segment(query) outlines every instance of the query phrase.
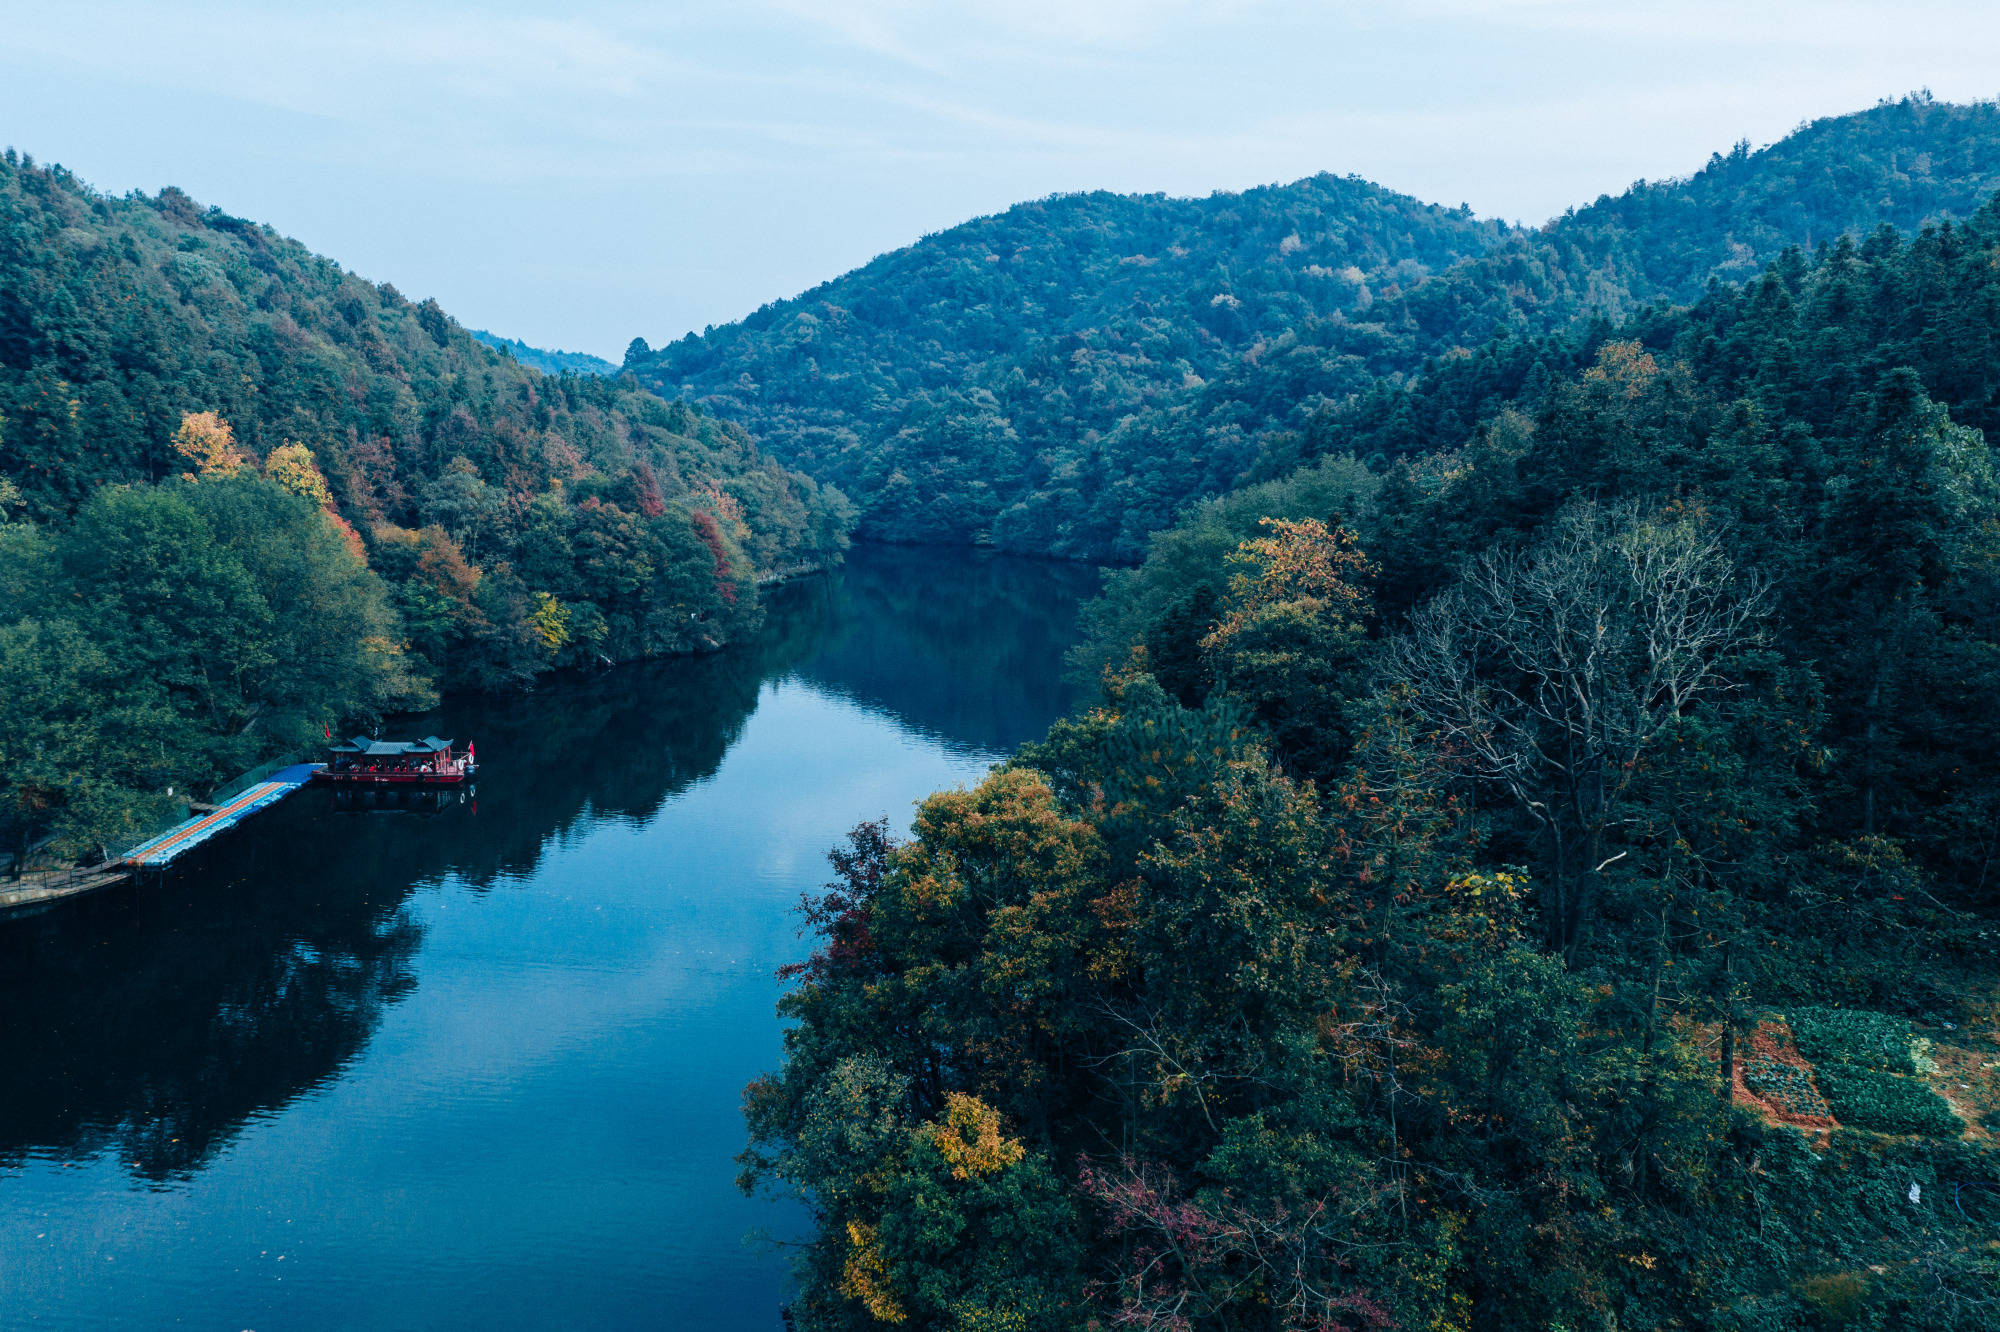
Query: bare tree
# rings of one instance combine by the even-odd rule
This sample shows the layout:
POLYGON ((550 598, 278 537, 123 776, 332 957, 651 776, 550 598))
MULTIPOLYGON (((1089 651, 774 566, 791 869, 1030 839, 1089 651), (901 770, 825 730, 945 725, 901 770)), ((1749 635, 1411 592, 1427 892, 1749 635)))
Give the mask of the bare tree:
POLYGON ((1700 510, 1679 507, 1650 516, 1631 506, 1579 502, 1562 511, 1543 540, 1523 550, 1489 553, 1469 563, 1456 584, 1420 609, 1387 654, 1387 671, 1443 749, 1479 779, 1503 789, 1549 840, 1554 879, 1549 941, 1567 950, 1575 944, 1600 875, 1629 852, 1612 848, 1628 818, 1620 806, 1649 751, 1697 701, 1736 687, 1723 671, 1729 659, 1757 639, 1767 600, 1763 579, 1738 573, 1700 510))

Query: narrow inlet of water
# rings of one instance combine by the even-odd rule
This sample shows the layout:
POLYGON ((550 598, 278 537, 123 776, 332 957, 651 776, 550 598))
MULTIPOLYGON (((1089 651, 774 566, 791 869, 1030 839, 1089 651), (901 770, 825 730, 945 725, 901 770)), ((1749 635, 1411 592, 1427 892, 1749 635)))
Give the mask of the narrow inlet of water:
POLYGON ((396 729, 478 743, 478 791, 428 804, 347 804, 313 787, 188 857, 162 881, 85 898, 0 929, 0 1326, 328 1329, 384 1327, 775 1329, 787 1294, 786 1240, 805 1224, 797 1205, 745 1198, 734 1188, 742 1086, 780 1059, 776 969, 803 954, 794 905, 828 877, 824 854, 858 821, 885 816, 900 828, 930 791, 967 784, 1070 707, 1059 661, 1092 575, 1068 566, 925 552, 862 550, 842 573, 781 588, 759 641, 710 658, 648 664, 552 682, 521 698, 455 700, 396 729))

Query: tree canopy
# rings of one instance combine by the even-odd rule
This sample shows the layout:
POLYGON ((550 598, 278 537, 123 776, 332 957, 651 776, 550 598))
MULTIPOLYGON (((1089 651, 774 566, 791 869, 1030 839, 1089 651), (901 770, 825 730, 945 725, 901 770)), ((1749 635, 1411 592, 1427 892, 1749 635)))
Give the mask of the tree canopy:
POLYGON ((475 340, 436 305, 361 279, 265 227, 200 206, 177 189, 113 199, 12 151, 0 157, 0 538, 8 542, 0 596, 10 733, 0 757, 1 831, 11 847, 52 835, 71 854, 114 844, 177 791, 200 790, 275 753, 441 688, 518 688, 550 668, 711 649, 740 639, 757 625, 759 582, 837 559, 852 519, 844 496, 764 457, 741 428, 603 376, 545 375, 475 340))
POLYGON ((1785 250, 1746 283, 1538 338, 1508 337, 1316 414, 1287 471, 1198 505, 1106 584, 1075 660, 1101 698, 972 790, 934 795, 900 845, 870 824, 835 855, 836 881, 807 905, 817 951, 789 979, 785 1064, 749 1089, 745 1183, 803 1196, 818 1222, 801 1267, 801 1326, 1282 1329, 1995 1327, 1995 997, 2000 765, 2000 501, 1988 441, 2000 378, 2000 205, 1962 222, 1785 250), (924 1146, 949 1140, 984 1164, 955 1174, 924 1146))

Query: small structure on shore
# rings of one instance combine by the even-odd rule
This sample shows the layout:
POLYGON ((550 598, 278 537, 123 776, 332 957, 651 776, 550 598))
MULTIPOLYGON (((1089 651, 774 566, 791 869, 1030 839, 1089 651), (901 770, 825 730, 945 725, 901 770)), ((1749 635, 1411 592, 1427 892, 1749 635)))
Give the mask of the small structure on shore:
POLYGON ((312 781, 351 787, 451 786, 469 782, 476 773, 474 749, 470 743, 462 755, 453 752, 453 741, 432 736, 416 741, 387 741, 366 737, 356 737, 329 745, 329 762, 314 773, 312 781))

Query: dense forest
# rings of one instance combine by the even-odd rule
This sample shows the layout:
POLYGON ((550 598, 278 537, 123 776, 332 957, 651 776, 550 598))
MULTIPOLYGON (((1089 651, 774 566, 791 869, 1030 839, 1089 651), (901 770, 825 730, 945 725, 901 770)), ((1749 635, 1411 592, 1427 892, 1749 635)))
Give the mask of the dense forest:
POLYGON ((834 855, 835 881, 805 908, 816 949, 790 976, 785 1066, 749 1089, 744 1184, 803 1196, 817 1220, 794 1316, 807 1328, 1488 1329, 2000 1328, 2000 1046, 1994 1042, 2000 874, 2000 497, 1988 442, 2000 411, 2000 204, 1955 223, 1787 248, 1750 280, 1542 337, 1506 336, 1342 404, 1260 463, 1270 478, 1197 506, 1106 586, 1075 659, 1101 699, 973 788, 931 797, 905 843, 868 824, 834 855))
POLYGON ((550 668, 709 649, 741 637, 758 619, 758 581, 826 561, 844 545, 851 518, 844 496, 764 457, 741 428, 605 377, 543 374, 481 344, 440 310, 354 276, 266 228, 197 205, 179 190, 111 199, 11 151, 0 162, 0 688, 11 706, 0 750, 0 835, 11 850, 50 836, 60 854, 114 847, 173 805, 266 757, 451 688, 517 688, 550 668))
POLYGON ((1352 179, 1322 176, 1295 184, 1197 200, 1091 194, 1053 197, 955 227, 745 320, 653 350, 635 341, 625 367, 667 396, 697 401, 750 428, 773 454, 843 486, 862 506, 864 536, 899 541, 965 541, 987 533, 1021 499, 1079 471, 1092 457, 1090 442, 1144 407, 1176 396, 1238 351, 1313 318, 1366 303, 1500 243, 1508 229, 1352 179))
POLYGON ((1599 315, 1617 319, 1657 299, 1695 300, 1710 280, 1745 281, 1792 243, 1810 247, 1844 232, 1969 215, 2000 181, 2000 110, 1913 98, 1813 123, 1761 152, 1740 145, 1687 179, 1638 185, 1531 230, 1503 226, 1335 176, 1198 200, 1092 194, 1052 198, 955 227, 746 319, 654 350, 635 342, 626 366, 665 395, 701 402, 752 430, 775 456, 839 485, 861 505, 863 535, 897 541, 990 541, 1028 553, 1130 562, 1189 501, 1230 489, 1265 449, 1309 428, 1314 407, 1420 372, 1426 360, 1495 336, 1550 333, 1599 315))

